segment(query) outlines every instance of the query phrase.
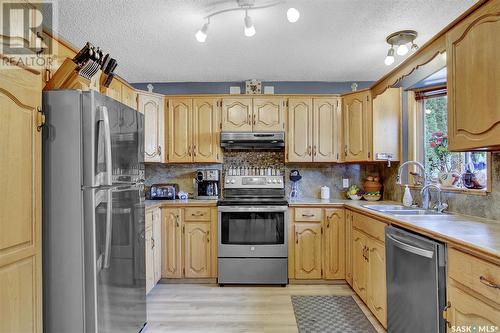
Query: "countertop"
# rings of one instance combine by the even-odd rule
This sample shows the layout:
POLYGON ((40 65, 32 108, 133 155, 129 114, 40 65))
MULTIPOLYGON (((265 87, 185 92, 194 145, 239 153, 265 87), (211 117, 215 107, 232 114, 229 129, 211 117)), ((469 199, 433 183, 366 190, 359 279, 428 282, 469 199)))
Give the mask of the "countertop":
POLYGON ((190 199, 185 200, 145 200, 145 208, 147 209, 160 207, 179 206, 198 206, 213 207, 217 206, 217 200, 208 200, 190 199))
MULTIPOLYGON (((476 217, 457 214, 445 214, 438 216, 396 216, 380 212, 364 207, 364 205, 399 204, 398 202, 386 201, 371 202, 367 201, 356 201, 344 199, 336 199, 324 200, 312 198, 303 198, 297 200, 289 201, 289 207, 307 206, 348 208, 393 225, 401 227, 446 243, 450 246, 459 248, 494 261, 500 264, 500 222, 476 217)), ((175 206, 179 207, 188 206, 204 206, 213 207, 217 206, 217 200, 205 200, 190 199, 186 200, 145 200, 145 208, 151 208, 175 206)))
POLYGON ((447 243, 452 246, 469 251, 500 263, 500 222, 471 216, 448 213, 438 216, 396 216, 377 211, 364 207, 364 205, 377 204, 375 205, 392 204, 399 204, 401 203, 390 201, 380 201, 374 202, 337 199, 324 200, 303 198, 289 203, 289 207, 300 206, 345 207, 396 226, 399 226, 404 228, 447 243))

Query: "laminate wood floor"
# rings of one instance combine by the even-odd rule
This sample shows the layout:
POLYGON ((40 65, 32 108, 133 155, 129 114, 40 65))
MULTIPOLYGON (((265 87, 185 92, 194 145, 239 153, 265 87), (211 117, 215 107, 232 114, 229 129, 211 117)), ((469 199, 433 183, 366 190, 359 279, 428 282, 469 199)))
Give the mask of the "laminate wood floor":
MULTIPOLYGON (((286 287, 262 286, 230 286, 222 287, 212 284, 158 284, 150 293, 147 298, 148 310, 148 328, 146 333, 180 332, 277 332, 298 332, 290 295, 354 295, 353 291, 347 284, 325 285, 290 285, 286 287)), ((386 332, 369 311, 359 298, 355 296, 356 301, 378 332, 386 332)))

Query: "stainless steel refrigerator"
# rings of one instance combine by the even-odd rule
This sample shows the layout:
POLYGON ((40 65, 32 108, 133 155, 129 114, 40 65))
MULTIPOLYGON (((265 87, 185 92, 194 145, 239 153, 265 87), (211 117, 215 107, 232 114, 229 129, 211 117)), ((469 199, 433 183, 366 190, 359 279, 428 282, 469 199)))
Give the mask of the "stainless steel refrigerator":
POLYGON ((113 332, 125 333, 141 331, 146 324, 144 212, 144 116, 137 111, 95 91, 62 90, 43 93, 43 109, 46 115, 46 125, 43 131, 43 293, 44 332, 96 333, 113 332))

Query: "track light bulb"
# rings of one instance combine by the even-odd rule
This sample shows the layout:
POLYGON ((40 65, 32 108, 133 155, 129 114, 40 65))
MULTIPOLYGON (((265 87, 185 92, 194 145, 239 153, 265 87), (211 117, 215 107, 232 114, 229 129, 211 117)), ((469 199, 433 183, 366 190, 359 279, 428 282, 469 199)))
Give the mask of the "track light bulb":
POLYGON ((293 8, 289 8, 287 12, 287 18, 290 23, 294 23, 298 21, 300 17, 300 13, 297 9, 293 8))
POLYGON ((207 37, 208 25, 209 25, 207 21, 202 27, 195 35, 196 40, 201 43, 203 43, 206 41, 207 37))
POLYGON ((411 47, 411 51, 414 52, 419 48, 417 44, 413 43, 412 43, 411 47))
POLYGON ((389 66, 394 63, 394 49, 391 47, 388 51, 387 55, 384 62, 386 66, 389 66))
POLYGON ((245 36, 250 37, 254 36, 256 34, 256 30, 252 22, 252 20, 250 16, 246 13, 244 20, 245 27, 244 32, 245 36))
POLYGON ((397 49, 397 54, 401 56, 403 56, 407 54, 409 50, 407 45, 405 44, 401 44, 403 45, 399 45, 399 47, 397 49))

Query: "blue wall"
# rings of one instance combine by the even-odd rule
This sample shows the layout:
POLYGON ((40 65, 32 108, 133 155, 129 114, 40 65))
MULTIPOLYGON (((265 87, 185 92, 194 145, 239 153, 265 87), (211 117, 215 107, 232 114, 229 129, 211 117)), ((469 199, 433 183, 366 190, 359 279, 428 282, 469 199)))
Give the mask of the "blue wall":
MULTIPOLYGON (((264 81, 262 86, 274 86, 274 94, 338 94, 350 92, 352 82, 331 82, 309 81, 264 81)), ((198 94, 229 94, 229 86, 239 86, 243 94, 245 91, 245 82, 176 82, 174 83, 152 83, 154 87, 154 92, 167 95, 198 94)), ((358 90, 368 88, 374 82, 370 81, 357 81, 358 86, 358 90)), ((147 91, 147 87, 148 83, 131 83, 135 88, 147 91)))

